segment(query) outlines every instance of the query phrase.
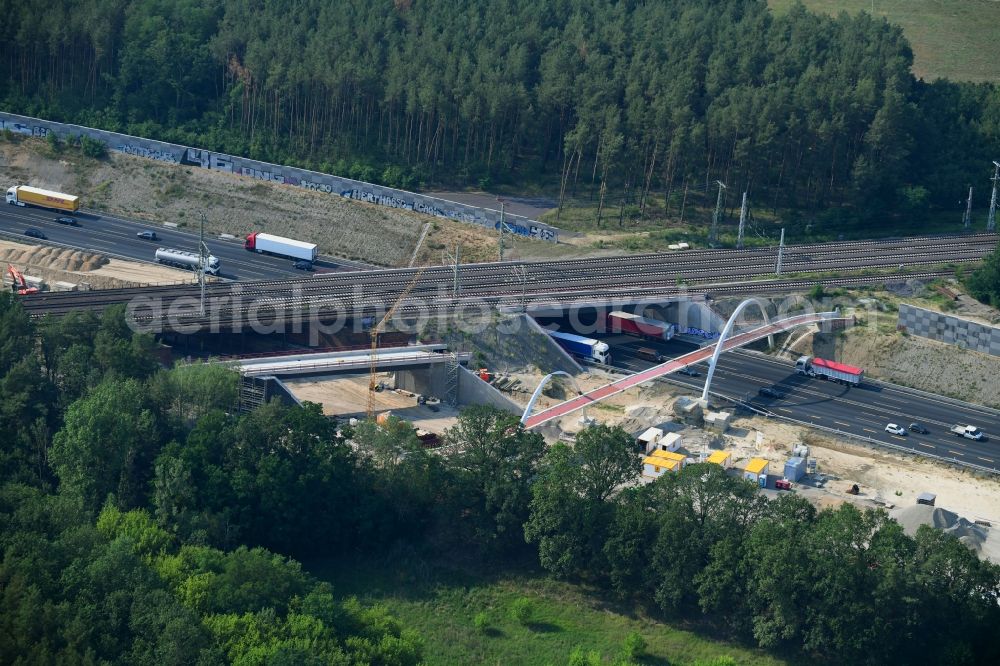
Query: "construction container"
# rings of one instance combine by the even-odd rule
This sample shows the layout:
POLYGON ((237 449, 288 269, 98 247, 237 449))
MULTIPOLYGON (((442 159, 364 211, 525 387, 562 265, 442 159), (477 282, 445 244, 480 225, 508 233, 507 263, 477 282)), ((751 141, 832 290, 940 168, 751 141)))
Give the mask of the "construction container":
POLYGON ((643 459, 643 476, 653 478, 657 478, 668 472, 678 472, 682 467, 681 461, 660 456, 649 456, 643 459))
POLYGON ((685 455, 679 453, 667 451, 662 449, 658 449, 650 454, 650 457, 676 461, 683 467, 686 463, 687 459, 685 455))
POLYGON ((719 465, 726 469, 731 468, 732 460, 731 453, 726 451, 715 451, 707 458, 705 462, 719 465))
POLYGON ((653 427, 651 427, 638 436, 637 441, 638 447, 647 454, 657 449, 660 440, 663 436, 663 430, 653 427))
POLYGON ((769 461, 761 458, 751 458, 744 469, 743 478, 754 483, 759 483, 760 477, 764 477, 764 482, 766 485, 766 479, 769 469, 769 461))
POLYGON ((660 439, 658 443, 658 450, 669 452, 674 452, 682 446, 683 442, 682 436, 678 433, 665 433, 660 439))
POLYGON ((804 458, 800 457, 793 457, 786 461, 784 468, 784 478, 797 483, 806 473, 806 462, 804 458))

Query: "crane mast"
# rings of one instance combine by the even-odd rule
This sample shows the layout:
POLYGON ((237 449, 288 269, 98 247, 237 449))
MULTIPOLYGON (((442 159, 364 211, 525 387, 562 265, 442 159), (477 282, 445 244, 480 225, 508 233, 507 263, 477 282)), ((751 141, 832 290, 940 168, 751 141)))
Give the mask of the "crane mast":
POLYGON ((408 295, 416 285, 426 268, 424 265, 416 272, 411 280, 379 322, 373 326, 370 332, 371 343, 370 358, 370 370, 367 406, 367 415, 370 420, 374 415, 374 396, 376 392, 377 383, 376 379, 378 358, 377 360, 379 336, 388 322, 408 295))

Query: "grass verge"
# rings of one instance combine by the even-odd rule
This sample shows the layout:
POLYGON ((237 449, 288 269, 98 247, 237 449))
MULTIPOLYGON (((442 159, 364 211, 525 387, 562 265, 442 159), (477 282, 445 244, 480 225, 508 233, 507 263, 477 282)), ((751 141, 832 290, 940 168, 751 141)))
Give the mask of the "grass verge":
POLYGON ((603 597, 598 591, 529 573, 502 575, 433 568, 419 558, 405 557, 386 563, 309 562, 308 567, 313 574, 332 583, 339 595, 356 595, 365 604, 383 604, 407 626, 419 631, 425 641, 426 663, 433 665, 502 664, 566 664, 574 650, 600 653, 603 663, 610 664, 622 657, 626 636, 637 631, 647 643, 643 655, 634 661, 640 664, 693 664, 729 655, 738 664, 766 666, 791 663, 757 650, 717 640, 650 618, 640 610, 603 597))

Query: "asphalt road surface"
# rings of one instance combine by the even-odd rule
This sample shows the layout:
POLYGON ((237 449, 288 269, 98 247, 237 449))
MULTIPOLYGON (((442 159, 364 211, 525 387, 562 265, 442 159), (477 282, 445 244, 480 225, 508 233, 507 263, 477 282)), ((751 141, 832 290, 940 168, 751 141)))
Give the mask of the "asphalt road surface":
MULTIPOLYGON (((24 231, 31 227, 41 230, 51 242, 76 248, 152 263, 156 249, 162 247, 198 252, 198 233, 138 222, 90 211, 80 212, 73 216, 80 226, 76 227, 55 223, 55 218, 63 216, 60 212, 26 206, 0 205, 0 232, 4 232, 3 237, 29 244, 45 244, 45 242, 24 235, 24 231), (158 241, 140 240, 135 234, 146 230, 155 231, 158 241)), ((261 280, 302 276, 304 271, 294 269, 292 260, 249 252, 242 248, 242 239, 227 240, 206 236, 206 243, 211 253, 219 259, 221 266, 220 277, 233 280, 261 280)), ((358 263, 323 257, 314 264, 317 273, 359 269, 367 267, 358 263)))
MULTIPOLYGON (((1000 470, 1000 413, 981 406, 919 392, 902 387, 867 380, 859 386, 853 387, 796 374, 791 363, 744 351, 722 353, 713 379, 712 392, 747 401, 756 407, 783 416, 905 448, 919 454, 938 456, 1000 470), (950 433, 951 426, 958 423, 976 425, 989 439, 982 441, 967 440, 950 433), (918 422, 929 430, 929 434, 892 435, 884 431, 887 423, 896 423, 908 429, 911 422, 918 422), (783 398, 760 397, 758 390, 770 386, 784 394, 783 398)), ((655 364, 635 356, 634 350, 639 347, 654 348, 671 357, 696 349, 694 345, 677 341, 659 343, 620 336, 599 336, 611 345, 615 365, 639 372, 655 364)), ((701 391, 707 375, 707 362, 694 367, 700 376, 688 377, 674 373, 671 378, 701 391)))

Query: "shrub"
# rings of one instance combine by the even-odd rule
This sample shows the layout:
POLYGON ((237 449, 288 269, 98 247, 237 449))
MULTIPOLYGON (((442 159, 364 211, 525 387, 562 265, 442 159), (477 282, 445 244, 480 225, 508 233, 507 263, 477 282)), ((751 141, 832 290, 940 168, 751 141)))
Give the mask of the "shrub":
POLYGON ((727 656, 723 656, 705 659, 699 659, 694 662, 693 666, 737 666, 737 661, 731 656, 725 655, 727 656))
POLYGON ((526 597, 520 597, 513 602, 511 609, 511 615, 513 619, 522 625, 528 625, 532 620, 534 610, 532 601, 526 597))
POLYGON ((585 652, 581 645, 574 648, 569 657, 568 666, 598 666, 602 663, 601 654, 597 651, 593 651, 585 652))
POLYGON ((46 136, 46 141, 51 150, 56 153, 61 152, 62 148, 62 144, 59 138, 55 133, 50 131, 46 136))
POLYGON ((80 139, 80 147, 83 155, 96 159, 103 159, 107 157, 107 148, 104 142, 82 135, 80 139))
POLYGON ((633 631, 626 636, 623 643, 623 652, 626 657, 630 659, 634 659, 642 656, 645 652, 647 644, 644 638, 639 632, 633 631))
POLYGON ((480 612, 475 615, 473 621, 475 631, 480 634, 484 634, 489 628, 489 622, 488 615, 484 612, 480 612))

